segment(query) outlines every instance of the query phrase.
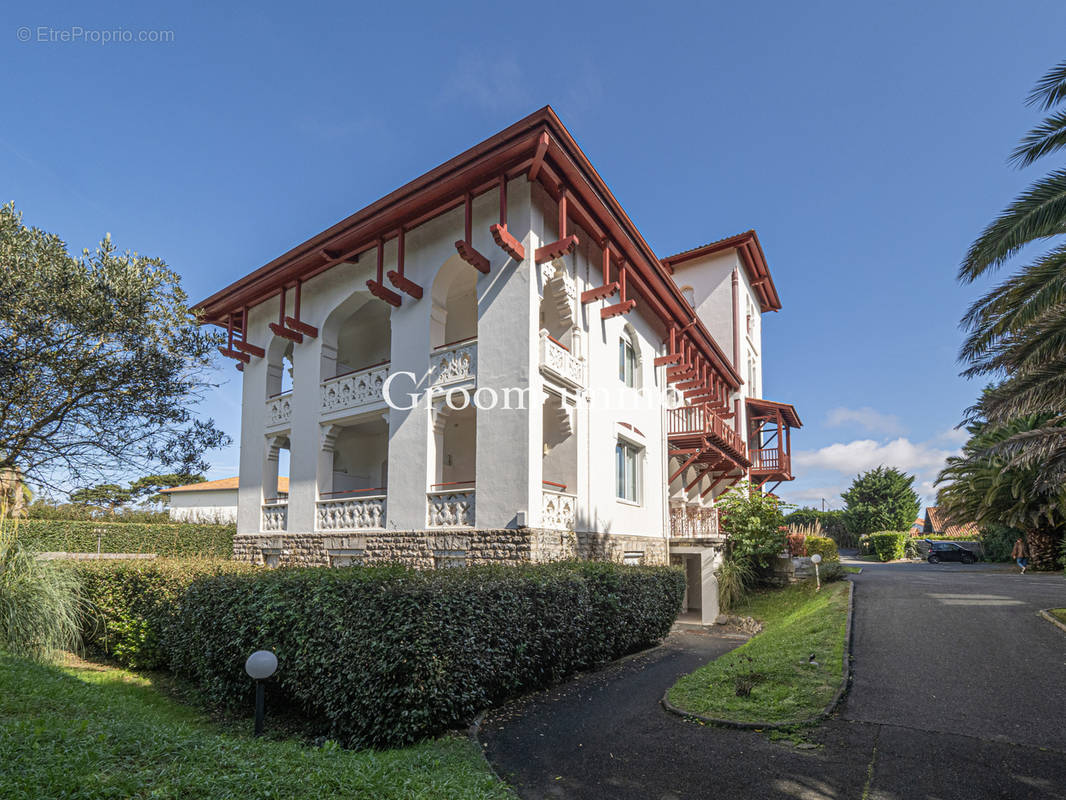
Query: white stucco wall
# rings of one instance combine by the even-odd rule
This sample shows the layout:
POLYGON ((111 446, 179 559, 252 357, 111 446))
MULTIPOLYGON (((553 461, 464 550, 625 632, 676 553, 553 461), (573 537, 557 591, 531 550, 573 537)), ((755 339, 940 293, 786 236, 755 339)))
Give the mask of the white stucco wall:
POLYGON ((222 522, 231 523, 237 521, 238 503, 238 491, 234 489, 224 490, 192 491, 169 493, 168 514, 172 520, 184 522, 222 522))

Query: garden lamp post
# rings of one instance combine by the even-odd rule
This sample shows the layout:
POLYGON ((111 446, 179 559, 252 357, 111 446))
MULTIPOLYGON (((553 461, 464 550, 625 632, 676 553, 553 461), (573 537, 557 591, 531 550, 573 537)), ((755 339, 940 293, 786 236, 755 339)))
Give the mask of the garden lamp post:
POLYGON ((259 650, 252 653, 245 662, 245 669, 248 675, 255 680, 256 693, 255 708, 255 721, 254 736, 262 735, 265 711, 265 698, 263 681, 275 673, 278 663, 275 654, 268 650, 259 650))
POLYGON ((822 559, 821 554, 816 553, 811 556, 811 560, 814 565, 815 569, 816 577, 816 591, 820 590, 820 582, 819 565, 822 559))

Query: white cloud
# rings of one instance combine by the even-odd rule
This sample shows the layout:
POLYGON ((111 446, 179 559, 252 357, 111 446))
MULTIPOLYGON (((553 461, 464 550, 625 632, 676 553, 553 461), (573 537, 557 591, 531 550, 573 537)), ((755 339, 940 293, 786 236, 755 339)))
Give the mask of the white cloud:
POLYGON ((913 443, 907 438, 901 437, 886 443, 880 443, 871 439, 856 440, 845 443, 835 443, 815 451, 798 451, 793 456, 793 461, 798 467, 813 470, 830 470, 852 474, 875 468, 880 465, 893 466, 906 472, 919 472, 939 469, 948 455, 954 455, 956 451, 937 448, 927 442, 913 443))
POLYGON ((964 428, 950 428, 935 437, 939 440, 953 445, 960 446, 966 442, 970 437, 969 432, 964 428))
POLYGON ((864 439, 832 444, 817 450, 798 451, 793 454, 794 472, 800 477, 796 489, 783 485, 780 492, 791 502, 818 505, 823 497, 840 508, 840 493, 846 489, 857 474, 882 465, 899 469, 905 473, 915 475, 914 488, 926 505, 934 503, 936 491, 934 482, 947 457, 958 454, 958 448, 947 449, 941 446, 945 439, 945 434, 940 434, 925 442, 912 442, 903 436, 887 442, 864 439), (807 476, 821 485, 807 487, 804 480, 807 476))
POLYGON ((833 408, 827 413, 826 426, 837 427, 850 424, 857 425, 869 431, 890 434, 898 434, 904 432, 904 427, 897 416, 880 412, 868 405, 857 409, 842 407, 833 408))

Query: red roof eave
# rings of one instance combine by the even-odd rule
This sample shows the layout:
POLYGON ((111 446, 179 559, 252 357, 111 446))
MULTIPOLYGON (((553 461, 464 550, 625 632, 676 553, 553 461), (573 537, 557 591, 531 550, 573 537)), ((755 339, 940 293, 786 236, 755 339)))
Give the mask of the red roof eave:
POLYGON ((672 273, 676 265, 732 249, 737 250, 750 282, 758 293, 763 311, 777 311, 781 309, 781 302, 767 264, 763 249, 755 231, 750 230, 743 233, 669 256, 662 259, 663 265, 672 273))
MULTIPOLYGON (((568 190, 587 209, 592 226, 603 229, 634 272, 633 289, 644 298, 667 327, 688 328, 688 334, 734 390, 742 386, 742 378, 683 297, 665 265, 660 261, 550 106, 536 112, 350 216, 205 299, 198 306, 205 322, 223 326, 230 315, 268 300, 298 280, 305 280, 376 245, 378 240, 394 234, 401 225, 410 226, 457 206, 467 192, 475 194, 492 188, 502 173, 512 178, 525 173, 545 133, 549 138, 543 161, 551 163, 568 190)), ((552 183, 541 169, 537 180, 552 183)))

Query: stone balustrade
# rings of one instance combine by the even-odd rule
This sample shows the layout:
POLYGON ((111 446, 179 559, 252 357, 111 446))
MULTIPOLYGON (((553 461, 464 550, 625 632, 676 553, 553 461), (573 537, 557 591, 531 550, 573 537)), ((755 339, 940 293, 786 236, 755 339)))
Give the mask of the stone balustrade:
POLYGON ((287 530, 287 502, 276 502, 272 503, 267 503, 262 505, 262 515, 261 528, 263 532, 268 532, 283 531, 287 530))
POLYGON ((541 526, 546 529, 567 530, 574 530, 576 523, 577 496, 568 493, 544 489, 542 493, 541 526))
POLYGON ((542 369, 563 382, 576 387, 585 387, 587 382, 586 375, 586 364, 561 343, 551 337, 546 331, 542 330, 540 334, 540 364, 542 369))
POLYGON ((462 527, 472 527, 475 523, 475 493, 474 489, 455 491, 432 491, 427 493, 427 525, 431 528, 462 527))
POLYGON ((321 531, 350 531, 383 529, 385 525, 386 494, 321 500, 316 505, 316 516, 315 529, 321 531))
POLYGON ((444 346, 433 350, 430 357, 430 364, 432 375, 430 384, 434 387, 445 386, 466 381, 476 381, 477 369, 477 343, 476 338, 444 346))
POLYGON ((354 411, 383 402, 382 387, 389 374, 391 364, 385 363, 335 377, 321 383, 321 414, 354 411))
POLYGON ((292 411, 292 395, 291 391, 268 398, 266 402, 266 429, 273 429, 287 426, 291 423, 292 411))

